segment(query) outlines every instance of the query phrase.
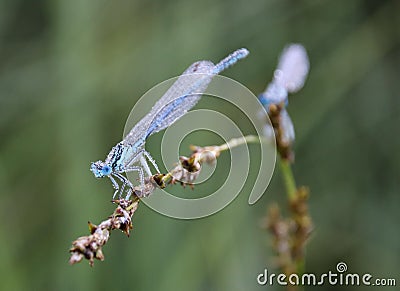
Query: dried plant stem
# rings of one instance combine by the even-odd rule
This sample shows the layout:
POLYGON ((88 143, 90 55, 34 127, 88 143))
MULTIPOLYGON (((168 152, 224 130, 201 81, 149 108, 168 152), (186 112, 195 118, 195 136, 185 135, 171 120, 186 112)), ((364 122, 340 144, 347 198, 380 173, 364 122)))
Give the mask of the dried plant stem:
POLYGON ((174 184, 177 180, 183 185, 187 184, 191 185, 198 176, 201 170, 201 163, 214 163, 219 156, 221 152, 244 144, 253 143, 259 143, 260 139, 256 136, 249 136, 235 138, 219 146, 207 146, 205 147, 191 146, 192 154, 188 157, 180 157, 180 163, 170 172, 166 174, 156 174, 145 179, 145 185, 144 190, 137 186, 133 189, 134 194, 130 200, 123 199, 111 201, 118 205, 114 212, 97 226, 89 222, 90 235, 80 237, 73 241, 70 250, 71 256, 69 260, 70 264, 75 264, 85 259, 89 260, 90 267, 94 265, 94 259, 104 260, 102 248, 108 241, 112 230, 119 229, 129 236, 130 230, 133 228, 132 223, 132 217, 137 209, 141 198, 151 195, 157 187, 163 188, 168 184, 174 184))
POLYGON ((219 151, 221 152, 228 149, 236 147, 240 145, 254 143, 260 143, 260 140, 258 136, 253 135, 249 135, 240 138, 236 138, 232 139, 225 144, 219 146, 219 151))
POLYGON ((104 256, 101 248, 108 242, 112 230, 119 229, 129 236, 129 233, 132 228, 132 217, 138 206, 140 200, 136 197, 131 200, 118 200, 112 201, 118 205, 113 214, 111 215, 97 226, 89 222, 90 235, 80 237, 73 242, 70 250, 71 254, 70 261, 69 259, 70 264, 75 264, 79 262, 84 258, 88 259, 91 266, 93 267, 94 259, 104 260, 104 256))

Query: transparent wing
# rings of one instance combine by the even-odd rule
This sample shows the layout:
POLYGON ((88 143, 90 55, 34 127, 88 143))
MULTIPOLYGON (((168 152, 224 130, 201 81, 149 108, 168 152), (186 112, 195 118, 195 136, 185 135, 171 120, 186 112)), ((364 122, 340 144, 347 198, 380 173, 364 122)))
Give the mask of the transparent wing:
POLYGON ((207 87, 216 73, 213 73, 214 65, 211 61, 200 61, 194 63, 186 70, 183 73, 153 107, 149 113, 133 127, 129 133, 124 139, 124 144, 133 144, 142 138, 144 138, 167 127, 182 116, 196 104, 207 87))
POLYGON ((291 144, 295 139, 295 133, 293 123, 288 113, 284 108, 281 112, 281 119, 282 137, 282 141, 288 144, 291 144))
POLYGON ((164 129, 172 124, 194 106, 199 100, 214 76, 218 74, 241 59, 245 58, 249 53, 247 49, 243 48, 235 51, 222 60, 216 65, 209 61, 201 61, 193 63, 177 80, 154 106, 148 114, 132 128, 130 132, 125 138, 123 144, 134 144, 140 140, 144 141, 148 136, 164 129))
POLYGON ((214 76, 220 73, 240 60, 246 57, 249 53, 247 49, 241 48, 230 54, 215 65, 209 61, 203 61, 197 62, 190 66, 159 101, 154 105, 157 109, 161 107, 154 117, 146 133, 146 137, 152 134, 162 130, 172 124, 181 117, 197 103, 208 86, 214 76))
POLYGON ((302 88, 303 86, 309 71, 309 61, 306 50, 302 45, 298 44, 292 44, 285 47, 280 57, 278 66, 275 72, 275 79, 279 85, 285 88, 288 92, 292 93, 296 92, 302 88))

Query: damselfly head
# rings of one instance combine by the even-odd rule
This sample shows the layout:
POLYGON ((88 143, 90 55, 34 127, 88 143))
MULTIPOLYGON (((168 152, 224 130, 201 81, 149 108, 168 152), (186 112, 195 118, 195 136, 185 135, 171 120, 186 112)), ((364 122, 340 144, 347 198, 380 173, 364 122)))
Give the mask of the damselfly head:
POLYGON ((112 171, 112 169, 110 166, 103 162, 99 160, 100 161, 93 162, 91 165, 90 169, 93 173, 96 178, 101 178, 110 175, 112 171))

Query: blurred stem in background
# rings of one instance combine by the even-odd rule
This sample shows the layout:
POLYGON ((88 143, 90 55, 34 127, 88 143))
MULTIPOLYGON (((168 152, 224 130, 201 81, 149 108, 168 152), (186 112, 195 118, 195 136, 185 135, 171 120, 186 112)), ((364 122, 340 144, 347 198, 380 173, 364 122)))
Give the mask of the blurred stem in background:
MULTIPOLYGON (((289 213, 289 217, 286 218, 281 215, 281 208, 276 202, 269 207, 265 227, 273 234, 273 245, 277 255, 277 262, 283 273, 288 277, 292 274, 297 274, 300 278, 305 270, 305 249, 307 241, 313 227, 312 221, 308 211, 308 202, 309 192, 308 188, 302 186, 298 188, 292 169, 293 160, 290 160, 287 156, 293 157, 292 153, 288 155, 283 155, 281 149, 277 148, 277 152, 281 153, 279 162, 281 173, 285 187, 289 213)), ((301 286, 292 285, 289 281, 287 286, 288 290, 302 290, 301 286)), ((274 123, 274 129, 279 129, 279 123, 274 123)), ((277 144, 279 148, 279 142, 277 144)))
MULTIPOLYGON (((307 241, 313 227, 311 218, 308 211, 308 200, 309 192, 307 187, 297 187, 295 179, 292 170, 291 164, 288 160, 280 158, 280 167, 283 180, 285 187, 288 205, 289 217, 283 217, 281 214, 281 207, 276 203, 272 204, 268 209, 265 227, 273 234, 273 246, 277 254, 277 262, 282 271, 288 277, 292 274, 297 274, 299 278, 305 272, 305 249, 307 241)), ((290 285, 290 281, 288 285, 288 290, 302 290, 299 286, 290 285)))
POLYGON ((291 200, 295 198, 297 189, 296 184, 291 166, 289 161, 285 160, 280 160, 281 171, 289 200, 291 200))
POLYGON ((293 284, 290 275, 297 274, 297 279, 304 273, 305 263, 305 246, 312 229, 312 224, 310 216, 308 212, 308 189, 304 187, 298 187, 290 164, 294 163, 294 154, 292 146, 295 139, 294 125, 286 108, 289 103, 288 97, 289 93, 294 93, 300 90, 303 86, 309 71, 309 61, 307 53, 304 47, 300 44, 291 44, 285 47, 279 59, 279 62, 272 81, 268 85, 264 92, 259 95, 260 102, 264 105, 270 120, 266 122, 264 133, 268 139, 275 142, 277 152, 280 157, 279 161, 281 173, 285 187, 289 210, 289 218, 283 218, 280 212, 280 208, 277 204, 273 204, 269 209, 266 227, 273 235, 274 245, 278 258, 278 264, 282 270, 286 275, 288 290, 296 290, 301 289, 298 284, 293 284))

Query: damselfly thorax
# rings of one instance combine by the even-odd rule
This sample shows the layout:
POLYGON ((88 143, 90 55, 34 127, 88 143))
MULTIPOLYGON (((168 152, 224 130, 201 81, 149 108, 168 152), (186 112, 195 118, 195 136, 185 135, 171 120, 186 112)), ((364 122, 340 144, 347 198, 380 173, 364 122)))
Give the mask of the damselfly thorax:
POLYGON ((193 63, 175 82, 161 98, 152 108, 149 113, 145 116, 136 124, 122 141, 112 148, 105 161, 106 162, 98 161, 91 164, 91 170, 96 178, 109 177, 115 190, 113 198, 118 194, 119 198, 126 190, 126 200, 130 197, 134 189, 133 184, 122 174, 135 171, 138 172, 141 188, 145 189, 144 180, 145 174, 151 177, 152 173, 147 162, 148 160, 157 172, 160 172, 157 165, 152 157, 145 149, 145 141, 149 136, 162 130, 168 127, 184 115, 198 102, 204 92, 214 76, 248 55, 247 49, 239 49, 215 65, 209 61, 201 61, 193 63), (121 187, 117 181, 121 182, 121 187))

